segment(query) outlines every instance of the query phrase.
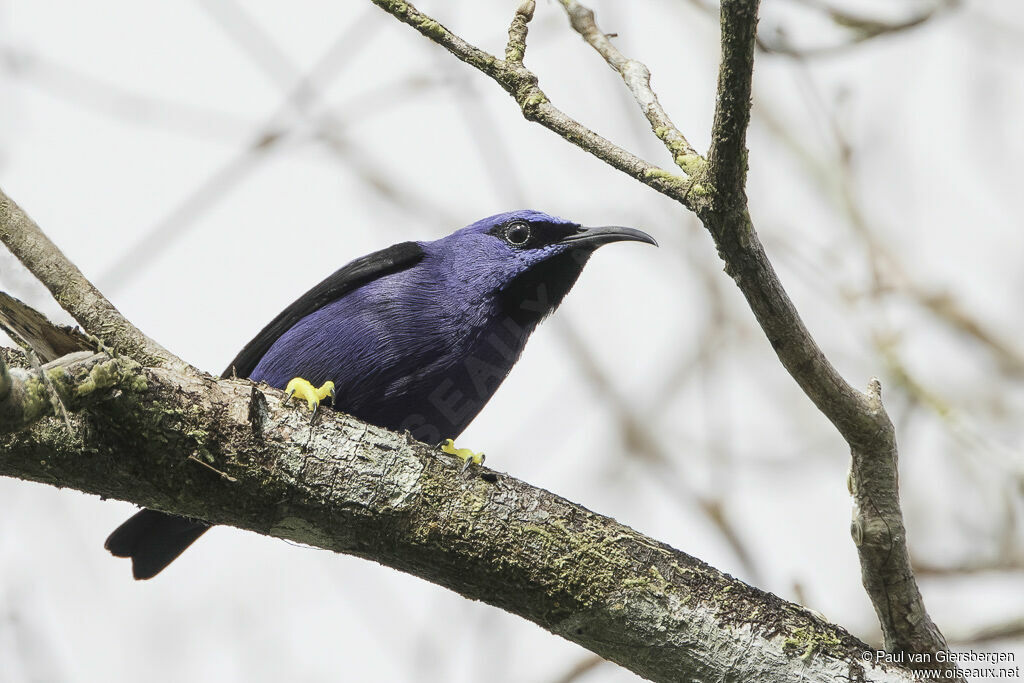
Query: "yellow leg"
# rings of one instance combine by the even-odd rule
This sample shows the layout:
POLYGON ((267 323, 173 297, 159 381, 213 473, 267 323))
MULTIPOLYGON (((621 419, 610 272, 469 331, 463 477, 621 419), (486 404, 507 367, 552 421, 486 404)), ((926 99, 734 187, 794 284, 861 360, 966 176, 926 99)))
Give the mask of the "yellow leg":
POLYGON ((441 448, 442 451, 460 458, 463 460, 463 466, 461 471, 464 472, 471 464, 482 465, 485 460, 485 453, 477 453, 467 448, 457 448, 454 443, 454 439, 446 439, 441 448))
POLYGON ((335 394, 334 382, 330 381, 325 382, 321 387, 316 388, 308 381, 300 377, 296 377, 289 381, 285 390, 287 395, 286 402, 288 402, 294 397, 306 400, 308 406, 313 412, 311 422, 316 417, 320 402, 329 397, 333 405, 335 394))

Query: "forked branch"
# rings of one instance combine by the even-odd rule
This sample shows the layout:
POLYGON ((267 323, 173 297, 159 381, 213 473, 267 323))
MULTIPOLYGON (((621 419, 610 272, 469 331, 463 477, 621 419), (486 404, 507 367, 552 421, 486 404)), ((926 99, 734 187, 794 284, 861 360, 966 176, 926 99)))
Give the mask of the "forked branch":
POLYGON ((592 12, 575 0, 560 0, 573 27, 623 78, 651 126, 689 178, 671 174, 615 146, 556 109, 539 88, 537 76, 521 63, 526 52, 527 23, 534 13, 534 0, 522 3, 513 20, 506 61, 499 60, 465 41, 405 1, 371 0, 379 6, 498 82, 518 101, 527 119, 538 121, 573 144, 692 209, 712 235, 720 255, 784 367, 849 444, 852 453, 851 490, 855 499, 854 537, 858 547, 865 586, 881 621, 887 650, 934 654, 947 648, 942 635, 928 617, 910 565, 898 494, 897 448, 894 429, 882 405, 876 379, 867 394, 852 388, 831 364, 802 321, 765 252, 748 212, 745 190, 747 166, 746 132, 748 127, 758 8, 758 0, 723 0, 721 4, 721 57, 711 146, 706 163, 678 131, 654 94, 646 67, 624 56, 598 28, 592 12))

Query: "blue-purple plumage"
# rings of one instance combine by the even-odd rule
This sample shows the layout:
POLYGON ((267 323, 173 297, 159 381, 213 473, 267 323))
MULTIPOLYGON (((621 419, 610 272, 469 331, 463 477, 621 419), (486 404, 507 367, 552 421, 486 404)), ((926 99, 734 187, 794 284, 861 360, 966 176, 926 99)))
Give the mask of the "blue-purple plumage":
MULTIPOLYGON (((298 375, 317 385, 330 380, 336 384, 335 407, 371 423, 397 430, 408 429, 419 439, 434 443, 458 436, 491 397, 519 357, 538 320, 520 322, 506 312, 502 292, 509 283, 536 264, 571 248, 571 243, 552 242, 533 249, 518 249, 489 232, 497 226, 522 219, 543 227, 554 237, 576 233, 578 225, 533 210, 490 217, 434 242, 419 243, 424 257, 413 267, 376 279, 302 318, 272 345, 249 377, 281 388, 298 375)), ((581 258, 568 261, 564 266, 574 281, 585 262, 586 251, 581 258)), ((532 301, 541 301, 547 292, 539 292, 532 301)), ((548 302, 546 314, 559 302, 548 302)))
MULTIPOLYGON (((318 386, 330 380, 335 386, 334 407, 370 423, 396 430, 408 429, 418 439, 431 443, 458 436, 489 400, 519 358, 528 339, 540 321, 554 311, 575 282, 593 251, 604 243, 627 240, 655 243, 648 235, 628 228, 589 228, 536 211, 525 210, 491 216, 436 241, 400 244, 351 262, 312 288, 275 318, 237 355, 225 375, 236 374, 283 389, 292 378, 301 377, 318 386)), ((109 536, 106 546, 114 555, 132 558, 134 578, 152 578, 209 528, 207 523, 144 509, 109 536)))

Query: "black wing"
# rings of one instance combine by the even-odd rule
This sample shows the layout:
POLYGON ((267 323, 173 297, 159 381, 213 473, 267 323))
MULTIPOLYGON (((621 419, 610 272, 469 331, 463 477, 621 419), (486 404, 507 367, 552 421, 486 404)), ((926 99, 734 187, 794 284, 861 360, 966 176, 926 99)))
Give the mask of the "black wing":
POLYGON ((248 377, 273 344, 289 329, 304 317, 372 280, 409 268, 419 262, 425 254, 419 245, 413 242, 403 242, 359 258, 342 267, 300 297, 277 316, 251 341, 240 352, 222 374, 225 378, 231 376, 248 377))

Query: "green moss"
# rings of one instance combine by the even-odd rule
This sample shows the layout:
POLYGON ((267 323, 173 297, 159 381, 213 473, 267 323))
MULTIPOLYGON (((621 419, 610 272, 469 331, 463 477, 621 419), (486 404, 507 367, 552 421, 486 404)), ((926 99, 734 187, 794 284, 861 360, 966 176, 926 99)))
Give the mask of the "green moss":
POLYGON ((689 193, 692 195, 700 197, 705 197, 709 195, 710 191, 708 187, 703 183, 695 182, 690 186, 689 193))
POLYGON ((666 145, 673 156, 674 161, 688 176, 692 176, 701 171, 705 163, 704 159, 691 148, 679 132, 669 127, 660 126, 653 129, 656 136, 666 145))
POLYGON ((374 0, 375 4, 392 14, 401 15, 407 14, 409 5, 401 0, 374 0))
POLYGON ((437 42, 443 43, 447 37, 448 31, 439 23, 422 15, 421 14, 415 22, 415 27, 422 33, 431 39, 437 42))
POLYGON ((784 653, 789 654, 794 654, 801 651, 800 658, 806 661, 810 660, 816 653, 829 651, 841 645, 841 641, 830 631, 819 631, 811 626, 794 629, 790 637, 786 638, 783 645, 784 653))
POLYGON ((533 108, 548 101, 548 99, 544 93, 540 91, 533 92, 525 98, 522 105, 523 109, 533 108))
POLYGON ((670 589, 670 583, 662 574, 656 566, 652 565, 648 571, 651 577, 650 585, 651 584, 650 589, 660 593, 664 593, 670 589))
POLYGON ((649 168, 644 171, 643 175, 646 180, 657 180, 669 185, 675 186, 681 190, 686 188, 688 182, 686 178, 671 172, 658 168, 649 168))
POLYGON ((116 366, 116 361, 110 361, 102 363, 98 363, 91 368, 87 377, 75 387, 75 394, 80 397, 88 395, 100 389, 112 386, 116 381, 119 375, 116 366))
MULTIPOLYGON (((126 358, 120 357, 96 364, 89 370, 89 374, 73 388, 74 395, 81 398, 94 392, 118 386, 126 390, 138 392, 145 391, 148 387, 148 383, 143 375, 141 366, 136 362, 126 358)), ((58 368, 48 374, 53 384, 66 384, 68 379, 64 369, 58 368)))
POLYGON ((681 181, 686 180, 675 174, 658 168, 649 168, 644 171, 644 177, 651 179, 656 178, 663 179, 670 182, 681 181))
POLYGON ((700 155, 691 153, 676 154, 674 161, 688 176, 692 176, 700 172, 703 168, 705 164, 704 160, 700 155))
POLYGON ((49 395, 49 391, 44 382, 37 375, 33 375, 24 381, 24 395, 22 400, 23 410, 23 414, 29 419, 33 419, 50 411, 51 407, 49 395))

